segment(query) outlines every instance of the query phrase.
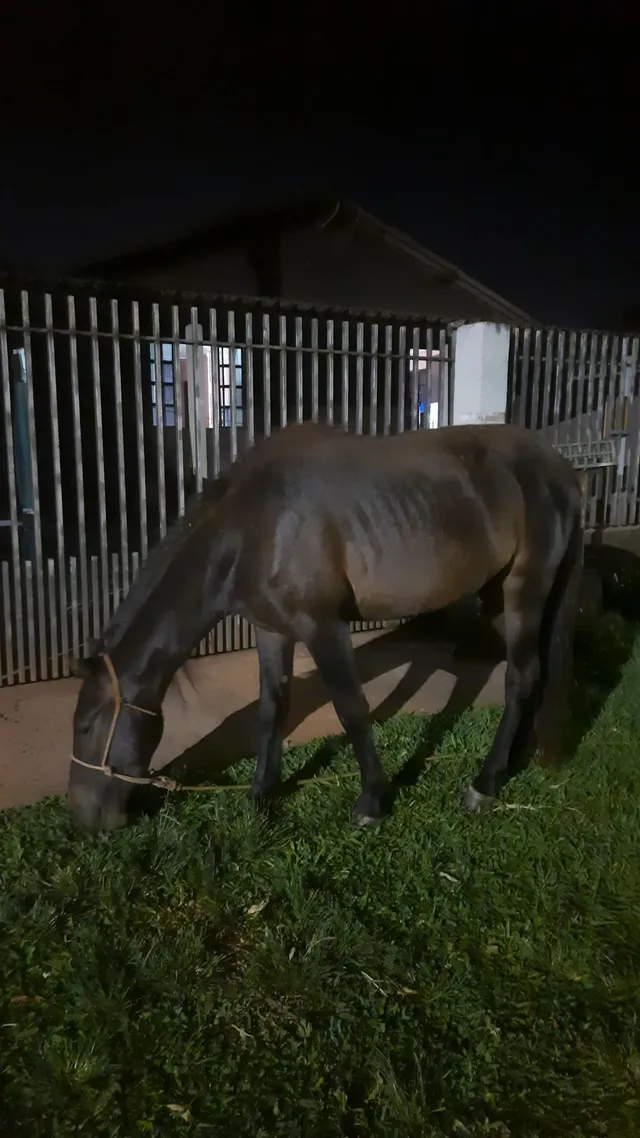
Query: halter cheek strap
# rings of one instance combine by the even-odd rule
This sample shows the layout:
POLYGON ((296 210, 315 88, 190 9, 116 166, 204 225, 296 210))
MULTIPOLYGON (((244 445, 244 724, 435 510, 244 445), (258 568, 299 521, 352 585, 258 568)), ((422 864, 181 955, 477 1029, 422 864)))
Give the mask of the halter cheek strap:
POLYGON ((141 714, 160 718, 160 713, 123 700, 119 681, 114 666, 107 652, 102 655, 111 682, 113 698, 113 713, 102 757, 100 764, 90 763, 71 755, 71 761, 92 771, 100 772, 106 776, 136 785, 152 785, 168 790, 178 789, 178 784, 167 778, 158 775, 138 776, 130 776, 115 770, 109 765, 109 755, 119 716, 123 707, 127 707, 141 714))

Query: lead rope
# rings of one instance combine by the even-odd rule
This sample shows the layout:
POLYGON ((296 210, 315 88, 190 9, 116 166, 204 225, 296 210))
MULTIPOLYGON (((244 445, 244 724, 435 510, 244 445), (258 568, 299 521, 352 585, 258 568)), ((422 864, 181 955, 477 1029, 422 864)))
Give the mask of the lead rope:
MULTIPOLYGON (((131 784, 154 786, 168 792, 199 792, 220 793, 227 790, 248 791, 252 784, 229 783, 222 785, 184 785, 163 775, 131 776, 112 769, 108 763, 110 749, 121 708, 126 706, 139 713, 159 718, 161 713, 131 703, 123 699, 117 674, 108 653, 102 655, 112 685, 114 704, 113 714, 101 762, 97 765, 80 759, 72 753, 71 760, 82 767, 131 784)), ((359 772, 355 771, 340 775, 314 776, 310 778, 296 780, 297 785, 304 786, 320 784, 337 783, 342 779, 357 776, 359 772)), ((436 754, 428 759, 428 763, 459 756, 456 752, 436 754)), ((483 756, 472 756, 479 759, 483 756)))

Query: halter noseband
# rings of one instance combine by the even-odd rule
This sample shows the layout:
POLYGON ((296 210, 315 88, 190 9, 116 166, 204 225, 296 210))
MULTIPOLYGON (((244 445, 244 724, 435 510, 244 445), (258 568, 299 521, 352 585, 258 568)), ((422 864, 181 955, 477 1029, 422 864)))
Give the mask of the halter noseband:
POLYGON ((133 704, 123 699, 119 681, 113 664, 108 653, 102 654, 112 687, 114 708, 102 758, 100 764, 89 763, 71 754, 71 761, 92 771, 99 772, 106 776, 136 785, 151 785, 167 790, 177 790, 179 785, 173 781, 160 775, 136 776, 130 776, 115 770, 109 765, 109 754, 119 716, 123 706, 142 714, 155 717, 160 717, 161 713, 133 704))

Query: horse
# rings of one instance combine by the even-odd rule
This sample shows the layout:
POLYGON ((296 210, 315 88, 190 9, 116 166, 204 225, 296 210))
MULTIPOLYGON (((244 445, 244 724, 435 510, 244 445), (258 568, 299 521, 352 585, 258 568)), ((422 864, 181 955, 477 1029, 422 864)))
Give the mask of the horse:
POLYGON ((207 486, 150 556, 89 657, 75 664, 82 681, 73 720, 73 746, 67 802, 74 823, 88 831, 113 830, 135 820, 136 790, 148 784, 163 785, 149 767, 163 730, 162 701, 177 671, 203 637, 222 617, 239 614, 255 626, 259 665, 259 741, 251 794, 258 805, 268 803, 277 792, 296 641, 305 644, 329 693, 360 769, 361 792, 355 807, 355 823, 366 826, 387 814, 390 786, 376 751, 367 702, 357 673, 349 621, 389 621, 446 607, 465 596, 478 595, 502 612, 507 661, 504 710, 489 752, 462 799, 470 810, 495 797, 519 741, 535 738, 543 760, 556 761, 571 675, 574 627, 582 562, 581 489, 573 468, 542 435, 514 425, 457 426, 390 436, 352 436, 339 428, 306 423, 287 427, 250 449, 221 479, 207 486))

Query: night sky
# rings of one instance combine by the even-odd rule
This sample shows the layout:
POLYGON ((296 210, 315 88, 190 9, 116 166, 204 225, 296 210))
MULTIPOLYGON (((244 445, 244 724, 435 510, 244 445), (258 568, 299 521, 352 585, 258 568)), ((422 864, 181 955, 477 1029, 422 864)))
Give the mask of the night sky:
POLYGON ((336 16, 323 7, 293 31, 288 23, 216 14, 216 29, 203 28, 187 10, 176 9, 180 36, 167 25, 152 29, 130 12, 124 25, 116 15, 91 37, 73 13, 45 24, 40 12, 22 4, 5 29, 4 41, 22 45, 20 52, 8 53, 0 82, 0 264, 58 274, 78 263, 115 253, 278 196, 329 192, 355 199, 537 317, 558 324, 606 325, 640 302, 640 87, 636 62, 640 15, 612 5, 595 21, 572 25, 568 4, 531 8, 547 15, 536 24, 523 7, 504 9, 512 16, 487 22, 486 6, 453 5, 449 24, 417 22, 416 11, 390 8, 387 21, 336 16))

